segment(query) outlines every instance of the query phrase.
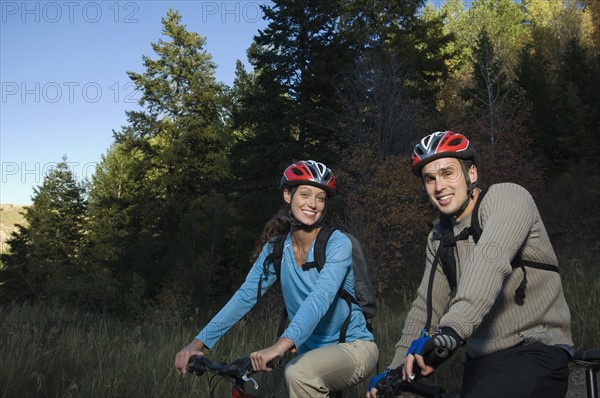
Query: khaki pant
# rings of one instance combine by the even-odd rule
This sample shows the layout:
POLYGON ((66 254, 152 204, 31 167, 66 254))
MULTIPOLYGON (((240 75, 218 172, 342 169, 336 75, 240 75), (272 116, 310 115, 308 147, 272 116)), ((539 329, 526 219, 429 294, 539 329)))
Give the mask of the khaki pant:
POLYGON ((348 343, 342 343, 309 351, 295 358, 286 366, 285 375, 290 398, 309 398, 328 397, 330 392, 343 390, 357 384, 371 375, 377 364, 379 352, 375 343, 371 341, 355 341, 348 343))

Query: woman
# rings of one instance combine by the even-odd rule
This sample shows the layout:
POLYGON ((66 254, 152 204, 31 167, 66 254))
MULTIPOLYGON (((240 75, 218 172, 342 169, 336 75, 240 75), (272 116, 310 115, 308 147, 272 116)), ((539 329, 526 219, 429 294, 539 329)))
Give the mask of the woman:
POLYGON ((250 355, 254 371, 271 371, 265 364, 295 347, 299 355, 286 365, 285 375, 290 397, 327 397, 331 391, 340 391, 360 382, 375 369, 378 358, 378 350, 372 334, 367 328, 365 319, 359 307, 353 303, 351 318, 344 343, 339 343, 340 330, 349 310, 347 303, 336 296, 341 287, 354 294, 354 278, 352 268, 352 245, 349 239, 338 230, 333 233, 326 247, 326 262, 320 273, 314 268, 303 269, 302 265, 314 261, 313 249, 316 236, 321 228, 327 202, 335 193, 335 177, 330 169, 320 162, 309 160, 294 163, 284 171, 281 183, 284 207, 265 227, 262 237, 264 244, 245 281, 225 306, 204 328, 195 339, 176 355, 175 366, 180 375, 185 374, 187 363, 191 355, 201 355, 204 347, 209 348, 256 304, 259 279, 264 290, 268 289, 277 279, 273 265, 268 266, 268 272, 263 271, 265 258, 272 252, 273 242, 278 239, 285 239, 280 274, 281 288, 290 324, 274 344, 250 355))

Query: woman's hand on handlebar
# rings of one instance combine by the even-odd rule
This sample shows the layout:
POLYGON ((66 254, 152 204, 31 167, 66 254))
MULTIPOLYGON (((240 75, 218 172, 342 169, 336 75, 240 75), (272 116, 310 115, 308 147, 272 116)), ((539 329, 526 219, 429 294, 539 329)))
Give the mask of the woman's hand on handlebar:
POLYGON ((294 346, 293 342, 286 338, 280 338, 273 346, 254 352, 250 354, 250 358, 252 363, 252 367, 254 372, 269 372, 273 370, 273 369, 267 365, 270 361, 277 357, 283 357, 284 354, 294 346))
POLYGON ((178 373, 184 377, 187 372, 187 368, 190 357, 197 355, 203 355, 202 349, 204 348, 204 343, 196 339, 194 339, 185 347, 178 352, 175 357, 175 367, 178 373))

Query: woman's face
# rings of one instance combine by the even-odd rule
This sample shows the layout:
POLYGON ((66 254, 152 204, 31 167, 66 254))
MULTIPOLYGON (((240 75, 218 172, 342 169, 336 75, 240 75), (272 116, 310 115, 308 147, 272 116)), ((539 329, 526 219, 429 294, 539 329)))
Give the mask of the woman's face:
POLYGON ((309 185, 301 185, 298 186, 294 195, 291 195, 291 191, 284 189, 283 193, 284 199, 289 205, 293 216, 302 224, 310 226, 316 224, 321 218, 325 209, 327 194, 323 189, 309 185))

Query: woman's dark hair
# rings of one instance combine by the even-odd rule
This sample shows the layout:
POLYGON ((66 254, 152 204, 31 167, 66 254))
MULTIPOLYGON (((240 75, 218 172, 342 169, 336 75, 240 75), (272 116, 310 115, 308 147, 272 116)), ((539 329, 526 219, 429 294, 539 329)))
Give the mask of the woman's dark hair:
MULTIPOLYGON (((267 221, 259 238, 256 242, 252 258, 254 260, 259 256, 263 247, 267 242, 281 239, 283 241, 292 228, 306 228, 308 227, 299 225, 293 218, 289 204, 284 203, 276 214, 267 221)), ((283 189, 288 189, 292 197, 299 187, 283 187, 283 189)), ((332 200, 332 199, 328 197, 326 207, 328 209, 332 200)), ((323 219, 316 225, 314 227, 323 225, 324 220, 323 219)))
POLYGON ((284 239, 291 228, 291 219, 289 205, 283 204, 277 213, 266 223, 260 236, 256 243, 253 255, 253 259, 258 258, 263 246, 268 242, 272 240, 284 239))

